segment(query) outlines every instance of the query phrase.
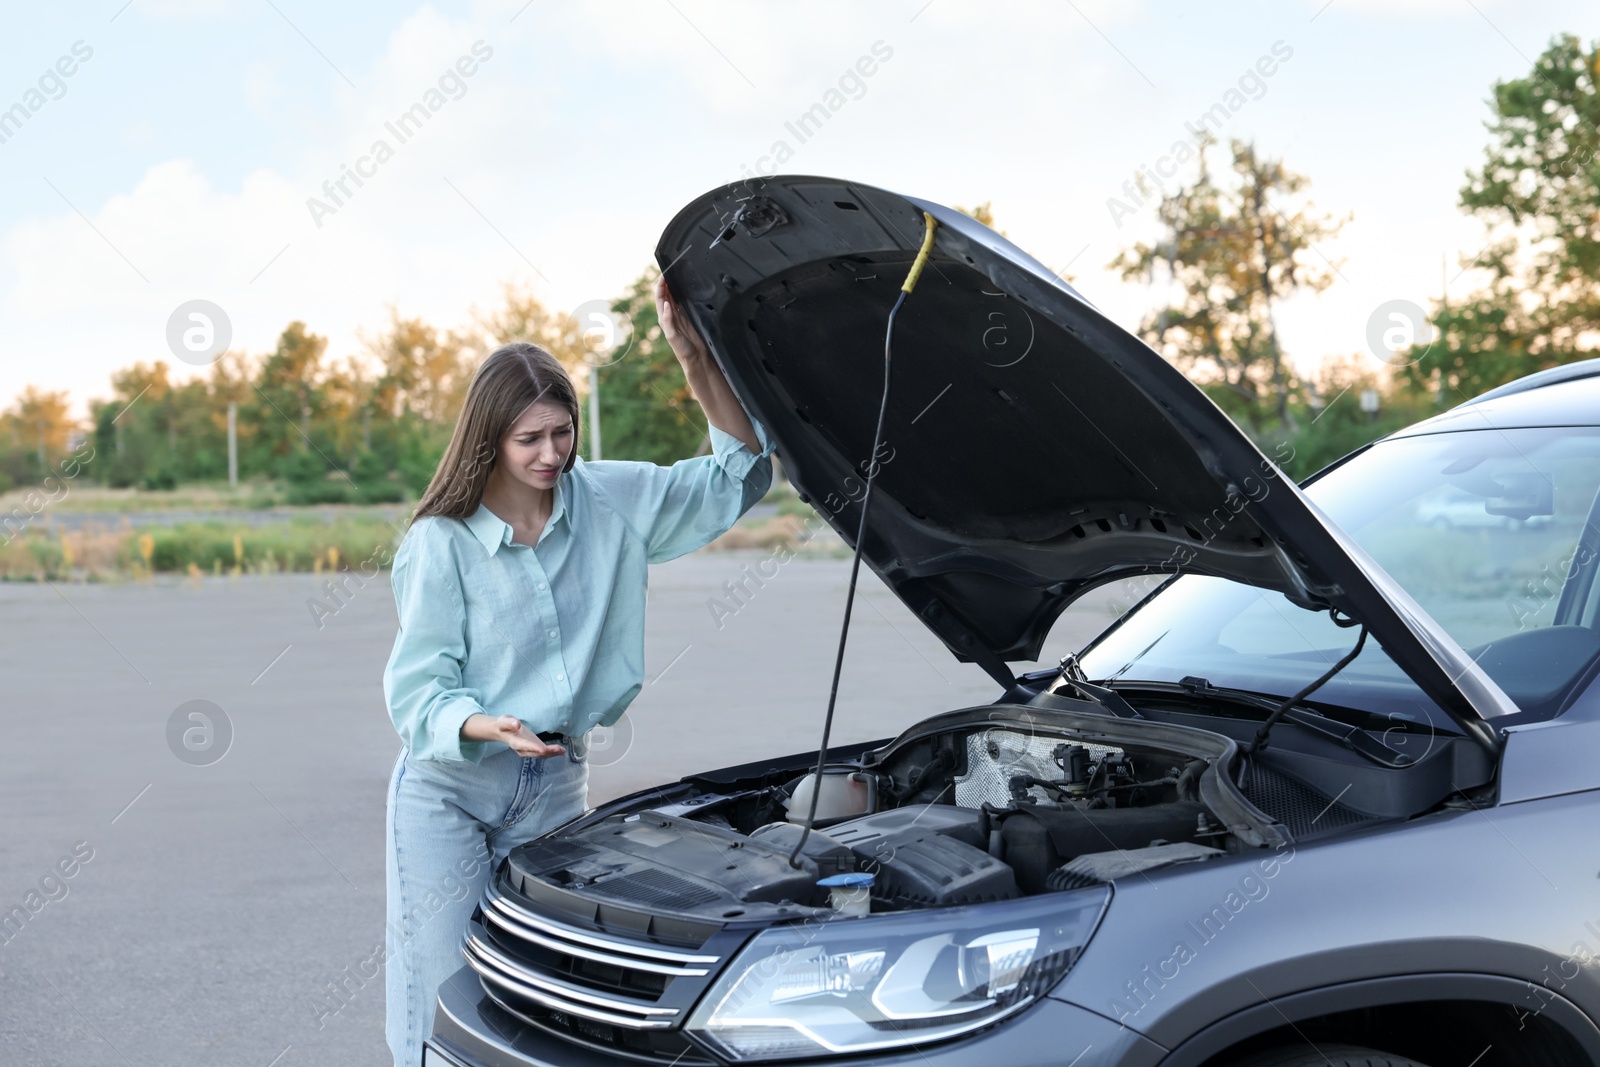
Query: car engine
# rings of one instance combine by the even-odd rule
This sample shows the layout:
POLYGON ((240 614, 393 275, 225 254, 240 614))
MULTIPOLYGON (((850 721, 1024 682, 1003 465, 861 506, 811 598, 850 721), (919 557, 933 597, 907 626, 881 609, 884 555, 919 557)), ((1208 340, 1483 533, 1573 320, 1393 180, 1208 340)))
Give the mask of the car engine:
POLYGON ((954 712, 922 724, 884 747, 826 767, 820 785, 811 771, 748 768, 719 782, 701 778, 529 843, 512 853, 505 873, 511 888, 548 900, 554 888, 571 909, 580 900, 588 917, 607 910, 648 912, 664 931, 676 919, 691 923, 770 921, 827 911, 838 903, 822 881, 839 874, 870 874, 870 909, 875 913, 996 901, 1080 887, 1176 863, 1272 842, 1272 827, 1216 768, 1232 758, 1233 742, 1209 731, 997 706, 954 712), (815 790, 818 817, 808 834, 803 824, 815 790))

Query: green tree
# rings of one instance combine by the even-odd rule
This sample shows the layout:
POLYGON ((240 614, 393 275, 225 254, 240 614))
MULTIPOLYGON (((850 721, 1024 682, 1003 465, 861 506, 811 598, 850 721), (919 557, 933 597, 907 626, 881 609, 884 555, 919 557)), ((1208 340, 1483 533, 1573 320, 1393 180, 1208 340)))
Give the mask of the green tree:
POLYGON ((251 456, 253 470, 304 482, 325 479, 330 469, 326 433, 317 433, 327 413, 322 360, 327 344, 326 338, 311 333, 301 321, 291 322, 281 334, 275 350, 262 361, 252 390, 253 395, 241 416, 253 425, 251 456))
POLYGON ((1433 316, 1436 335, 1406 369, 1406 382, 1416 391, 1438 389, 1446 398, 1463 398, 1537 370, 1593 355, 1595 330, 1600 330, 1600 157, 1600 44, 1584 48, 1578 36, 1558 35, 1524 77, 1495 83, 1484 165, 1469 174, 1460 195, 1461 208, 1483 220, 1489 233, 1486 247, 1463 264, 1489 272, 1488 284, 1462 301, 1441 301, 1433 316))
POLYGON ((1317 214, 1305 196, 1310 179, 1287 169, 1282 161, 1260 157, 1252 144, 1231 142, 1231 180, 1216 182, 1208 163, 1209 140, 1200 147, 1198 177, 1162 199, 1159 214, 1166 232, 1156 244, 1138 243, 1109 264, 1127 280, 1153 280, 1161 273, 1174 281, 1180 294, 1174 303, 1158 308, 1141 325, 1140 334, 1199 382, 1228 413, 1260 437, 1275 426, 1280 435, 1293 432, 1296 422, 1289 403, 1296 387, 1274 328, 1273 311, 1277 302, 1300 290, 1320 291, 1332 283, 1335 268, 1321 260, 1318 244, 1335 236, 1344 221, 1317 214))
POLYGON ((1391 378, 1366 355, 1326 358, 1311 378, 1303 383, 1306 401, 1298 431, 1289 439, 1291 450, 1281 458, 1281 465, 1290 476, 1299 480, 1376 439, 1431 415, 1428 400, 1395 387, 1391 378), (1360 402, 1363 392, 1376 393, 1379 403, 1377 411, 1366 411, 1360 402))
POLYGON ((166 363, 137 364, 112 373, 112 397, 91 402, 97 460, 94 473, 114 488, 135 485, 149 489, 171 488, 183 481, 223 477, 226 472, 225 402, 219 403, 210 383, 200 377, 181 383, 172 383, 166 363))
POLYGON ((707 429, 702 413, 692 397, 680 365, 661 332, 653 297, 658 271, 652 266, 633 282, 625 294, 612 304, 612 312, 629 320, 631 345, 620 359, 599 369, 603 453, 606 458, 668 463, 700 453, 708 447, 707 429))

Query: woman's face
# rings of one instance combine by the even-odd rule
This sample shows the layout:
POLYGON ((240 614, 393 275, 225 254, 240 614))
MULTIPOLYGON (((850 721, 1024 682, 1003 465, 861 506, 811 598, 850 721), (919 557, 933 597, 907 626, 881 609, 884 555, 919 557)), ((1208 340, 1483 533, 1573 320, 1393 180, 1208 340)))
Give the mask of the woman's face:
POLYGON ((565 407, 550 401, 539 401, 527 408, 500 442, 497 452, 497 466, 507 475, 532 488, 548 490, 554 487, 574 447, 574 427, 571 415, 565 407))

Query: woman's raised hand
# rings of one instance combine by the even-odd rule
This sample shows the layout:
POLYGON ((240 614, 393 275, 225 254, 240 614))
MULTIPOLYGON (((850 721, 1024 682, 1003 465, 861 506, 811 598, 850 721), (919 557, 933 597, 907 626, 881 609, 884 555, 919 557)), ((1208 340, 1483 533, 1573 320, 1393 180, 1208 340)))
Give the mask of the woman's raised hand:
POLYGON ((544 742, 515 716, 505 715, 494 717, 479 713, 468 717, 461 727, 460 735, 463 740, 476 741, 498 741, 507 745, 521 757, 547 757, 565 754, 564 746, 544 742))
POLYGON ((658 278, 655 290, 655 298, 659 322, 664 336, 680 362, 687 370, 708 360, 709 354, 705 343, 674 300, 663 276, 658 278))
POLYGON ((753 454, 761 453, 762 447, 749 418, 711 355, 705 342, 671 294, 663 277, 657 279, 655 294, 658 318, 663 333, 684 371, 686 380, 692 394, 699 403, 710 424, 738 439, 753 454))

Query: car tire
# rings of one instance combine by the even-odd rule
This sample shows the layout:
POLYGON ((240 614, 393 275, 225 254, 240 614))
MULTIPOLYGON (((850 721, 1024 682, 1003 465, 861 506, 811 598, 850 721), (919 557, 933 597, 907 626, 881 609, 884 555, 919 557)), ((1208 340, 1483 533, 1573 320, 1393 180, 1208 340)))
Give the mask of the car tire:
POLYGON ((1227 1067, 1429 1067, 1419 1061, 1367 1048, 1349 1045, 1326 1045, 1319 1047, 1286 1047, 1253 1054, 1243 1059, 1228 1062, 1227 1067))

